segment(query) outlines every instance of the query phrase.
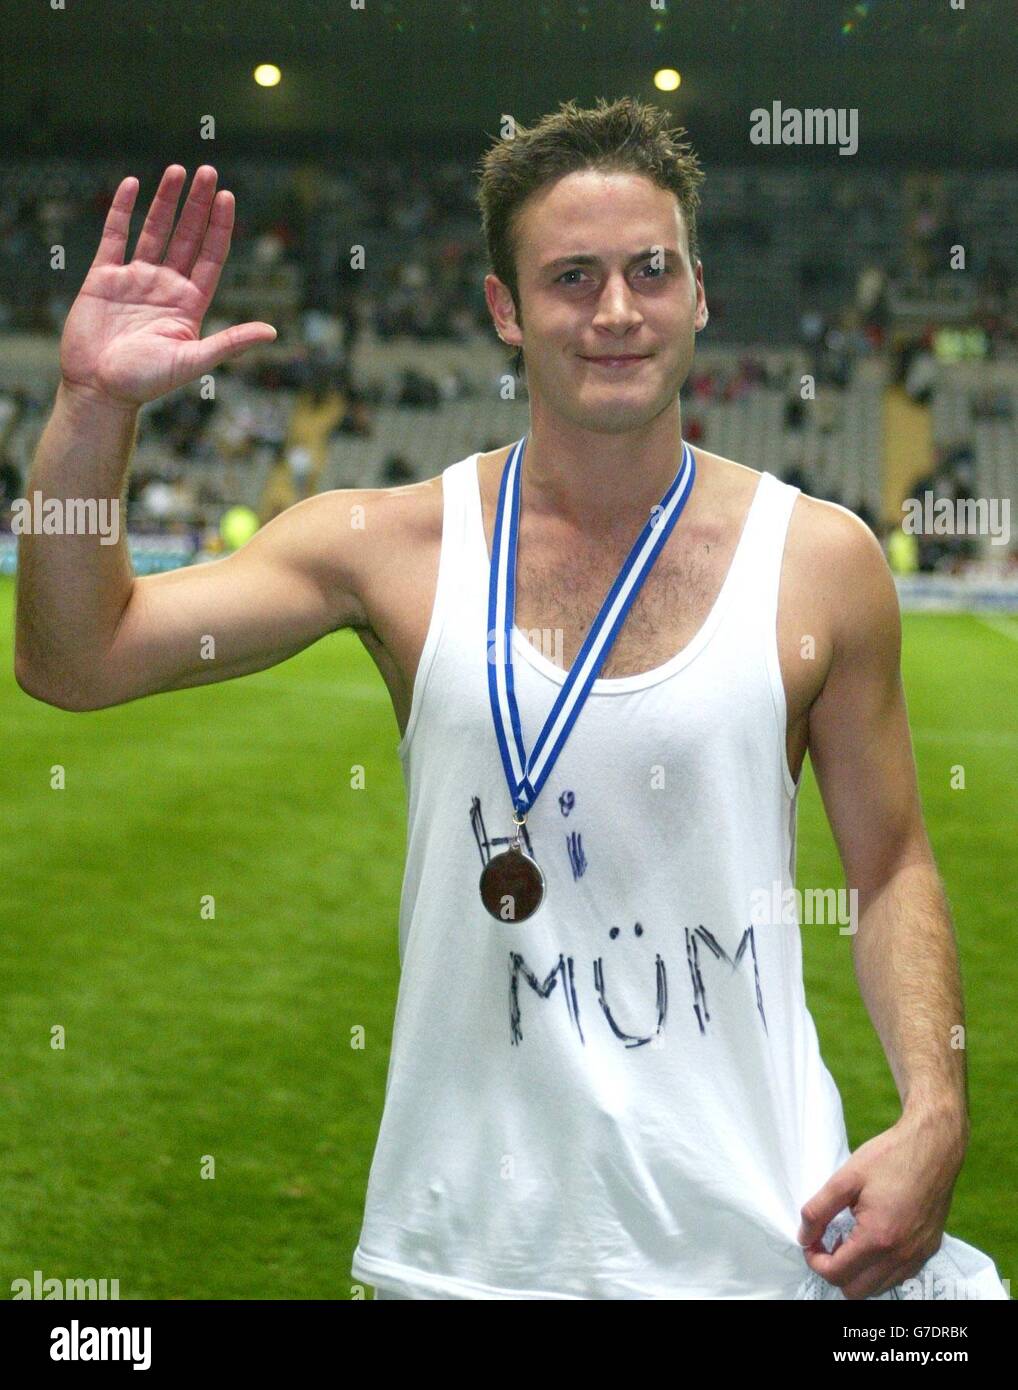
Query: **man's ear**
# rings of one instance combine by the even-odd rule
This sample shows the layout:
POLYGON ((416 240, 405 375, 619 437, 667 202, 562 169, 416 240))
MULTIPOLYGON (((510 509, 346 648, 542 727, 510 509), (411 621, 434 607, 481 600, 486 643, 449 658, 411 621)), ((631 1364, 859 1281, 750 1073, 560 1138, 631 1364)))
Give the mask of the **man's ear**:
POLYGON ((499 338, 507 345, 518 348, 522 346, 522 334, 514 301, 510 289, 493 274, 489 273, 484 280, 485 298, 499 338))
POLYGON ((706 304, 705 289, 703 285, 703 273, 702 262, 698 257, 694 271, 694 276, 697 286, 697 296, 698 300, 700 290, 704 291, 703 311, 697 311, 695 322, 695 331, 698 332, 705 328, 709 318, 709 311, 706 304))

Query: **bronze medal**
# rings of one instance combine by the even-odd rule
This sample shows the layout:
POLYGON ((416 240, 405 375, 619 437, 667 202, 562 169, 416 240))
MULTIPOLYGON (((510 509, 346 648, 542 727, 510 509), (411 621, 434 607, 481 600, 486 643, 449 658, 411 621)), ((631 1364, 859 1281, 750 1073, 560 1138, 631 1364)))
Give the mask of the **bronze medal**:
POLYGON ((482 902, 490 915, 500 922, 510 923, 528 920, 542 904, 545 892, 544 876, 537 862, 516 842, 507 850, 491 858, 482 871, 479 885, 482 902))

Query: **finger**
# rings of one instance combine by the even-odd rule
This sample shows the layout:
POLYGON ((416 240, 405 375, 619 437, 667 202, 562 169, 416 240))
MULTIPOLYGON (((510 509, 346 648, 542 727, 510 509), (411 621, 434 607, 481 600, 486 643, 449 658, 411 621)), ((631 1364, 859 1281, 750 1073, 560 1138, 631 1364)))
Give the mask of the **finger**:
POLYGON ((850 1168, 844 1167, 835 1173, 823 1187, 801 1208, 801 1225, 798 1235, 799 1244, 809 1246, 822 1236, 831 1220, 857 1199, 860 1191, 859 1179, 850 1168))
POLYGON ((829 1252, 824 1244, 823 1236, 818 1237, 809 1245, 804 1248, 804 1253, 817 1254, 823 1254, 834 1253, 843 1242, 843 1235, 837 1235, 832 1249, 829 1252))
POLYGON ((807 1263, 828 1282, 841 1287, 865 1275, 883 1275, 897 1259, 886 1248, 878 1246, 862 1232, 858 1224, 839 1247, 832 1253, 811 1254, 807 1256, 807 1263))
POLYGON ((166 242, 172 228, 179 196, 186 180, 186 169, 177 163, 166 168, 151 204, 136 245, 133 260, 159 264, 166 242))
POLYGON ((255 346, 274 341, 277 335, 275 328, 267 323, 255 321, 233 326, 209 337, 186 345, 181 350, 188 374, 181 380, 190 380, 212 369, 222 361, 235 357, 255 346))
POLYGON ((211 302, 218 284, 221 272, 228 254, 234 222, 235 202, 233 194, 221 189, 214 198, 207 228, 190 277, 207 302, 211 302))
POLYGON ((188 276, 203 238, 215 192, 217 173, 213 166, 203 165, 195 173, 189 194, 168 246, 164 264, 183 275, 188 276))
POLYGON ((102 234, 92 266, 122 265, 130 228, 131 215, 140 183, 136 177, 130 176, 122 180, 118 186, 105 220, 102 234))

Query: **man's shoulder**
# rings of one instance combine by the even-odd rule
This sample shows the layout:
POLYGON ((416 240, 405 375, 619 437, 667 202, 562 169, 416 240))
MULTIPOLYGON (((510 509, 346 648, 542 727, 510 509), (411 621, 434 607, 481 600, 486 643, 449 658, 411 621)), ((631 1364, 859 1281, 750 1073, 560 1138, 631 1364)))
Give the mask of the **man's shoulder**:
POLYGON ((818 622, 824 620, 835 646, 845 651, 858 651, 876 642, 882 647, 888 640, 893 647, 900 629, 899 605, 894 580, 880 541, 867 523, 845 506, 801 492, 793 506, 786 542, 785 562, 794 578, 810 596, 810 603, 818 622))
MULTIPOLYGON (((839 504, 815 497, 800 490, 791 510, 790 533, 794 529, 797 539, 808 549, 831 546, 854 554, 880 544, 866 523, 847 508, 839 504)), ((712 483, 718 490, 734 497, 751 497, 759 485, 763 471, 699 448, 695 451, 701 466, 707 465, 712 483)))
MULTIPOLYGON (((799 491, 792 505, 784 550, 783 566, 787 588, 798 609, 813 616, 817 626, 830 624, 831 635, 850 642, 862 640, 877 627, 893 630, 896 624, 897 597, 893 579, 881 543, 870 527, 846 506, 799 491)), ((717 488, 731 496, 753 493, 762 472, 721 456, 699 452, 706 459, 717 488)))
POLYGON ((788 546, 791 553, 822 568, 836 584, 850 578, 861 580, 889 571, 880 541, 865 521, 843 505, 800 492, 793 507, 789 524, 788 546))
MULTIPOLYGON (((787 549, 813 561, 824 557, 840 565, 870 567, 883 557, 882 547, 870 527, 846 506, 810 495, 800 490, 791 509, 787 549)), ((709 466, 716 487, 731 494, 753 495, 763 472, 728 458, 697 449, 698 457, 709 466)))

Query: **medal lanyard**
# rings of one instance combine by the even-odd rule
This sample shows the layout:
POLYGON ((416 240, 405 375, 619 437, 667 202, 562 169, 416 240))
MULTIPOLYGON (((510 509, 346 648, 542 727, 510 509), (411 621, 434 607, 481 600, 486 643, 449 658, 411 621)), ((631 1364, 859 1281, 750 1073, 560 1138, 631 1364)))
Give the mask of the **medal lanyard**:
POLYGON ((564 745, 611 646, 635 598, 689 498, 695 478, 695 462, 691 448, 682 440, 682 457, 674 479, 640 533, 600 609, 541 730, 528 761, 514 687, 511 649, 515 607, 517 545, 523 456, 528 434, 511 449, 502 476, 495 519, 489 585, 488 630, 488 677, 489 697, 503 765, 518 827, 541 790, 564 745))

